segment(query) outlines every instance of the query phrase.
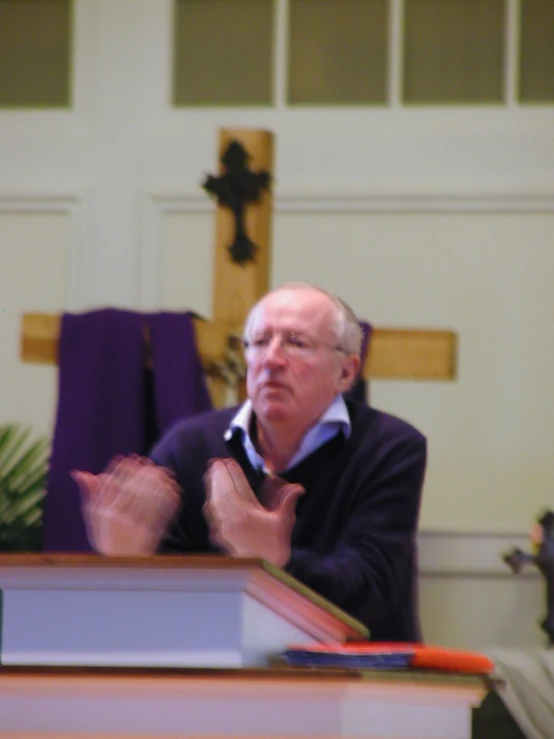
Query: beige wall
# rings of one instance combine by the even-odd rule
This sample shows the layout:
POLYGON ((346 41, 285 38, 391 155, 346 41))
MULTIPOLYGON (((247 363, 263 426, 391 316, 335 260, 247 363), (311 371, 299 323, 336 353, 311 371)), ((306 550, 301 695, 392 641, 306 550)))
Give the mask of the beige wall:
POLYGON ((277 225, 276 279, 310 278, 348 296, 358 314, 379 325, 452 328, 459 334, 459 365, 457 381, 451 384, 416 382, 374 382, 371 399, 375 405, 408 418, 430 437, 430 462, 422 513, 422 526, 448 529, 453 527, 517 528, 548 502, 554 504, 554 331, 547 328, 554 313, 554 293, 551 280, 554 275, 554 214, 498 213, 439 213, 430 209, 422 213, 389 213, 312 215, 302 220, 285 216, 277 225))
MULTIPOLYGON (((376 210, 369 200, 355 213, 347 212, 347 202, 336 199, 333 212, 288 212, 285 203, 277 202, 273 267, 273 285, 289 280, 311 280, 345 296, 359 315, 379 326, 450 328, 459 335, 459 372, 455 382, 373 381, 371 389, 372 404, 408 419, 429 437, 429 466, 422 512, 422 527, 436 529, 518 530, 525 527, 543 506, 554 503, 552 488, 554 480, 554 410, 550 404, 553 388, 554 332, 547 329, 554 313, 554 296, 550 278, 554 273, 554 213, 518 212, 440 212, 437 205, 428 205, 424 212, 385 212, 376 210)), ((209 264, 205 251, 193 245, 197 237, 208 237, 209 214, 169 216, 161 237, 167 239, 162 251, 162 305, 177 306, 186 284, 192 307, 202 312, 208 310, 206 278, 209 264), (202 288, 191 274, 191 265, 201 263, 202 288)))
POLYGON ((38 204, 29 202, 24 210, 0 210, 0 424, 15 421, 31 424, 38 433, 51 433, 55 405, 57 374, 54 367, 21 364, 19 360, 20 340, 20 311, 61 311, 65 306, 68 277, 70 218, 61 210, 43 213, 38 204))

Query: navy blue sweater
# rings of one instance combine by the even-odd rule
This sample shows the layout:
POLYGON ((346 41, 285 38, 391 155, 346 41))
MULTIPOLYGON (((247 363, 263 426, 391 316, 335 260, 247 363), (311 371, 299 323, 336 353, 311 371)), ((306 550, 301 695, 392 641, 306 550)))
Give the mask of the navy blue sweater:
MULTIPOLYGON (((302 485, 307 492, 298 499, 290 560, 285 569, 293 576, 367 625, 375 640, 413 641, 418 638, 412 577, 415 538, 426 459, 426 439, 406 422, 360 403, 347 402, 353 432, 348 440, 339 434, 279 477, 302 485)), ((239 433, 225 442, 224 433, 237 409, 230 408, 189 419, 174 426, 154 449, 151 456, 154 461, 173 470, 184 492, 182 508, 170 526, 160 548, 161 552, 214 552, 202 511, 205 498, 203 479, 208 460, 215 457, 234 457, 241 466, 256 495, 262 480, 261 473, 252 467, 243 449, 239 433)))

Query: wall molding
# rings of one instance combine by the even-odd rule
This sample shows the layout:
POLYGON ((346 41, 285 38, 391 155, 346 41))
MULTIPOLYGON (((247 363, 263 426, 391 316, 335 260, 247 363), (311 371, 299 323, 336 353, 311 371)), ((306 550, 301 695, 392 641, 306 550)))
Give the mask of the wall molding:
MULTIPOLYGON (((491 577, 512 578, 516 577, 501 558, 515 546, 529 553, 531 549, 528 533, 520 531, 510 532, 480 531, 444 531, 422 530, 418 533, 419 569, 421 577, 491 577)), ((542 577, 535 567, 525 567, 517 577, 521 577, 538 579, 542 577)))
POLYGON ((64 192, 48 191, 45 187, 42 193, 40 189, 29 191, 7 190, 0 190, 0 212, 60 212, 72 214, 82 199, 82 194, 75 192, 64 192))
POLYGON ((86 259, 87 248, 92 248, 91 232, 87 225, 88 200, 84 189, 61 192, 52 190, 48 192, 46 188, 41 192, 41 187, 26 191, 6 191, 0 190, 0 216, 12 213, 23 214, 61 214, 67 216, 70 222, 69 267, 69 283, 66 290, 65 305, 68 310, 75 310, 79 308, 81 303, 81 278, 86 259))
MULTIPOLYGON (((287 215, 401 213, 486 213, 554 214, 554 191, 546 189, 533 193, 490 191, 483 192, 473 191, 444 193, 438 187, 427 191, 399 191, 395 193, 355 192, 338 189, 333 191, 306 185, 302 188, 286 190, 274 193, 274 213, 287 215)), ((139 240, 139 306, 144 309, 155 309, 160 303, 160 249, 163 216, 170 214, 184 214, 205 215, 214 213, 215 203, 200 187, 193 189, 188 185, 173 182, 170 186, 160 185, 145 187, 140 192, 139 240)))
MULTIPOLYGON (((530 213, 554 213, 554 190, 545 188, 532 193, 510 191, 472 190, 446 192, 439 186, 427 189, 369 192, 348 190, 340 188, 335 190, 306 186, 300 189, 280 190, 274 194, 274 213, 300 213, 304 214, 326 212, 341 213, 404 212, 468 212, 498 213, 507 212, 530 213)), ((193 190, 186 184, 181 188, 143 190, 143 196, 151 206, 168 213, 204 213, 212 211, 215 207, 214 201, 199 188, 193 190)))
POLYGON ((426 192, 419 192, 357 193, 293 192, 275 196, 275 213, 334 213, 338 214, 375 213, 502 213, 506 212, 529 213, 554 213, 554 193, 539 194, 535 195, 507 193, 445 193, 435 190, 426 192))

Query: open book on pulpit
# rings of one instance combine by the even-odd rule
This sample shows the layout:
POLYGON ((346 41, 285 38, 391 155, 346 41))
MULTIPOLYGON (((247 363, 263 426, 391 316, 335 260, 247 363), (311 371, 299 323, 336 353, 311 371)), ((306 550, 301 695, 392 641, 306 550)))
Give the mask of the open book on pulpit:
POLYGON ((279 569, 263 561, 212 556, 160 556, 137 558, 112 558, 93 555, 4 555, 0 556, 0 664, 5 665, 27 665, 231 668, 263 666, 290 644, 312 646, 320 643, 339 645, 349 640, 364 640, 368 635, 366 627, 279 569))

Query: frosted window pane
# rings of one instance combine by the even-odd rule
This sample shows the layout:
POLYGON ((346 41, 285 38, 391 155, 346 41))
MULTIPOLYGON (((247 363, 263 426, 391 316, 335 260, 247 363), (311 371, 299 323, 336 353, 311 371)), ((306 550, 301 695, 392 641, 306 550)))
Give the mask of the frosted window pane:
POLYGON ((520 80, 520 97, 523 102, 554 102, 554 0, 522 0, 521 13, 521 57, 520 80))
POLYGON ((503 99, 504 11, 504 0, 405 0, 404 97, 405 102, 426 103, 500 103, 503 99))
POLYGON ((175 15, 173 101, 176 106, 270 104, 272 97, 271 72, 272 66, 272 0, 176 0, 175 15))
POLYGON ((71 9, 70 0, 0 0, 0 107, 63 107, 70 105, 70 57, 71 9))
POLYGON ((290 0, 289 90, 288 97, 290 103, 309 104, 362 104, 386 102, 387 54, 387 0, 290 0))

